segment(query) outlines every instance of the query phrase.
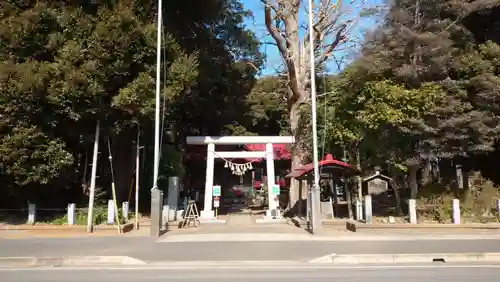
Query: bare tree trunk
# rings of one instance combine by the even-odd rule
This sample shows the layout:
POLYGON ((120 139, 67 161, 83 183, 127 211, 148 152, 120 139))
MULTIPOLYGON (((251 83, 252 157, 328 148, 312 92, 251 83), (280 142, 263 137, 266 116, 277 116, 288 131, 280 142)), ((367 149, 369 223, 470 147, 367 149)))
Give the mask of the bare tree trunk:
POLYGON ((348 210, 348 214, 350 219, 352 219, 354 218, 353 213, 353 206, 351 194, 351 190, 350 183, 345 179, 344 185, 345 185, 346 198, 348 210))
MULTIPOLYGON (((359 174, 357 177, 357 196, 358 200, 362 201, 363 196, 362 189, 362 178, 359 174)), ((361 160, 359 144, 356 149, 356 166, 359 171, 361 171, 361 160)))
POLYGON ((390 185, 391 185, 394 192, 395 202, 395 206, 396 214, 399 216, 403 214, 402 209, 402 205, 400 191, 400 186, 398 183, 397 177, 391 165, 389 165, 389 176, 393 179, 390 181, 390 185))
MULTIPOLYGON (((299 0, 261 0, 264 4, 264 16, 266 28, 276 45, 286 68, 288 87, 288 94, 286 98, 287 108, 289 112, 289 120, 291 132, 296 139, 296 143, 293 147, 292 152, 291 169, 293 170, 302 164, 303 158, 306 154, 303 148, 303 141, 304 137, 300 129, 300 110, 302 105, 307 105, 311 97, 310 93, 307 89, 310 82, 311 71, 310 67, 309 34, 314 36, 314 58, 316 66, 323 66, 340 45, 345 44, 348 40, 347 35, 356 22, 357 13, 351 13, 346 10, 342 9, 342 1, 336 3, 332 1, 320 1, 312 13, 315 13, 314 25, 302 35, 299 17, 303 1, 299 0)), ((290 185, 290 193, 289 212, 293 213, 297 212, 299 197, 297 180, 291 180, 290 185)))
MULTIPOLYGON (((302 196, 298 189, 301 189, 299 181, 293 178, 290 183, 290 196, 289 209, 293 214, 297 215, 301 215, 302 204, 300 203, 302 196)), ((292 133, 298 142, 299 135, 300 129, 299 131, 300 112, 298 107, 292 106, 289 110, 290 129, 292 133)), ((300 144, 294 144, 292 148, 291 161, 291 169, 292 171, 302 165, 302 160, 304 153, 300 144)))

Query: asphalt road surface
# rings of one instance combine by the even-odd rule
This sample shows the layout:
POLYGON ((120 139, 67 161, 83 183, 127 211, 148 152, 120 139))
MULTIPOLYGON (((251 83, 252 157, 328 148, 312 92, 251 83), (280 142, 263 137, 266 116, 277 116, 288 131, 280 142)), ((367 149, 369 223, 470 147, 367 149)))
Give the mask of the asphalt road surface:
POLYGON ((149 262, 168 261, 245 261, 270 260, 281 261, 299 261, 308 260, 333 253, 340 254, 385 254, 418 253, 465 253, 500 252, 500 240, 441 240, 407 241, 315 242, 201 242, 179 243, 165 243, 155 242, 153 238, 115 237, 96 237, 94 238, 39 238, 16 240, 0 239, 0 257, 55 257, 78 256, 129 256, 149 262))
POLYGON ((286 269, 264 270, 260 269, 226 270, 153 270, 149 269, 127 270, 112 270, 108 269, 98 270, 80 270, 76 269, 66 270, 61 269, 41 270, 0 270, 1 282, 86 282, 90 281, 97 282, 112 282, 119 281, 123 282, 162 281, 196 282, 200 281, 209 282, 236 282, 253 281, 294 282, 314 281, 321 282, 325 281, 360 282, 423 282, 446 281, 459 282, 463 281, 486 282, 498 281, 500 276, 500 268, 492 267, 476 267, 466 266, 453 268, 436 266, 422 267, 373 267, 305 269, 286 269))

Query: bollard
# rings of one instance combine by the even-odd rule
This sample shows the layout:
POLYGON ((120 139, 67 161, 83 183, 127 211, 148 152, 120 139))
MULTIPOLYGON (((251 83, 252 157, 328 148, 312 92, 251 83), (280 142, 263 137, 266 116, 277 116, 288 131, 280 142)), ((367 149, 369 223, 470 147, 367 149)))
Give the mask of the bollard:
POLYGON ((125 221, 128 221, 129 219, 129 202, 123 202, 122 205, 122 216, 125 221))
POLYGON ((364 210, 365 222, 368 224, 372 224, 372 202, 371 195, 365 195, 364 198, 364 210))
POLYGON ((36 220, 36 205, 34 204, 28 204, 28 218, 27 223, 30 224, 35 224, 36 220))
POLYGON ((74 203, 69 203, 67 209, 67 221, 68 225, 73 225, 75 224, 76 212, 76 204, 74 203))
POLYGON ((460 224, 461 219, 460 210, 460 200, 458 199, 453 199, 452 204, 452 220, 454 224, 460 224))
POLYGON ((115 223, 115 212, 114 201, 112 200, 108 200, 108 205, 107 220, 107 224, 111 224, 110 225, 115 223))
POLYGON ((409 216, 409 220, 410 224, 417 224, 417 220, 416 205, 416 200, 414 199, 410 199, 408 202, 409 216))

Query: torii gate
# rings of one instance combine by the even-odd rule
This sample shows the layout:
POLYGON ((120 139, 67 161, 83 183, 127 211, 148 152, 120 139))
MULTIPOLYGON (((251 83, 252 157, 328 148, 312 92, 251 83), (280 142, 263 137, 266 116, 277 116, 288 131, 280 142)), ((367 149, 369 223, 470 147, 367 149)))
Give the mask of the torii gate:
POLYGON ((188 136, 186 139, 188 145, 207 145, 206 171, 206 175, 204 199, 204 208, 201 212, 200 217, 204 219, 215 219, 215 214, 212 208, 212 194, 214 174, 214 159, 217 158, 266 158, 267 173, 268 201, 268 209, 266 212, 266 218, 273 218, 273 211, 277 210, 279 204, 272 190, 273 185, 275 185, 274 155, 273 144, 292 144, 296 141, 293 136, 221 136, 217 137, 207 136, 188 136), (266 151, 215 151, 215 145, 242 145, 245 144, 266 144, 266 151))

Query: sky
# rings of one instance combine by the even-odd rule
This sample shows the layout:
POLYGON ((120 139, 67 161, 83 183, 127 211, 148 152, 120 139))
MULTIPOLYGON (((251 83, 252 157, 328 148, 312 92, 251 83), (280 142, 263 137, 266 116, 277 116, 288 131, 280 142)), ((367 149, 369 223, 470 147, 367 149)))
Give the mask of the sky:
MULTIPOLYGON (((261 43, 270 42, 275 42, 269 35, 265 27, 264 20, 264 7, 260 0, 242 0, 245 7, 253 12, 253 18, 248 18, 245 23, 248 28, 254 31, 261 43)), ((282 60, 275 45, 268 44, 262 44, 261 51, 268 57, 261 75, 271 75, 276 73, 276 70, 282 66, 282 60)), ((362 42, 364 34, 369 30, 376 26, 376 21, 372 18, 363 18, 357 22, 350 35, 351 38, 355 38, 355 42, 362 42)), ((362 0, 342 0, 344 9, 350 9, 349 17, 357 17, 357 14, 362 10, 358 7, 362 0)), ((383 0, 364 0, 363 7, 379 6, 382 4, 383 0)), ((327 64, 327 72, 334 73, 339 71, 337 64, 332 59, 327 64)), ((336 57, 345 57, 356 52, 356 48, 352 48, 349 50, 335 53, 336 57)), ((300 21, 307 21, 307 11, 304 7, 302 10, 300 21)), ((306 6, 308 1, 303 1, 306 6)), ((316 2, 318 0, 312 0, 316 2)))

